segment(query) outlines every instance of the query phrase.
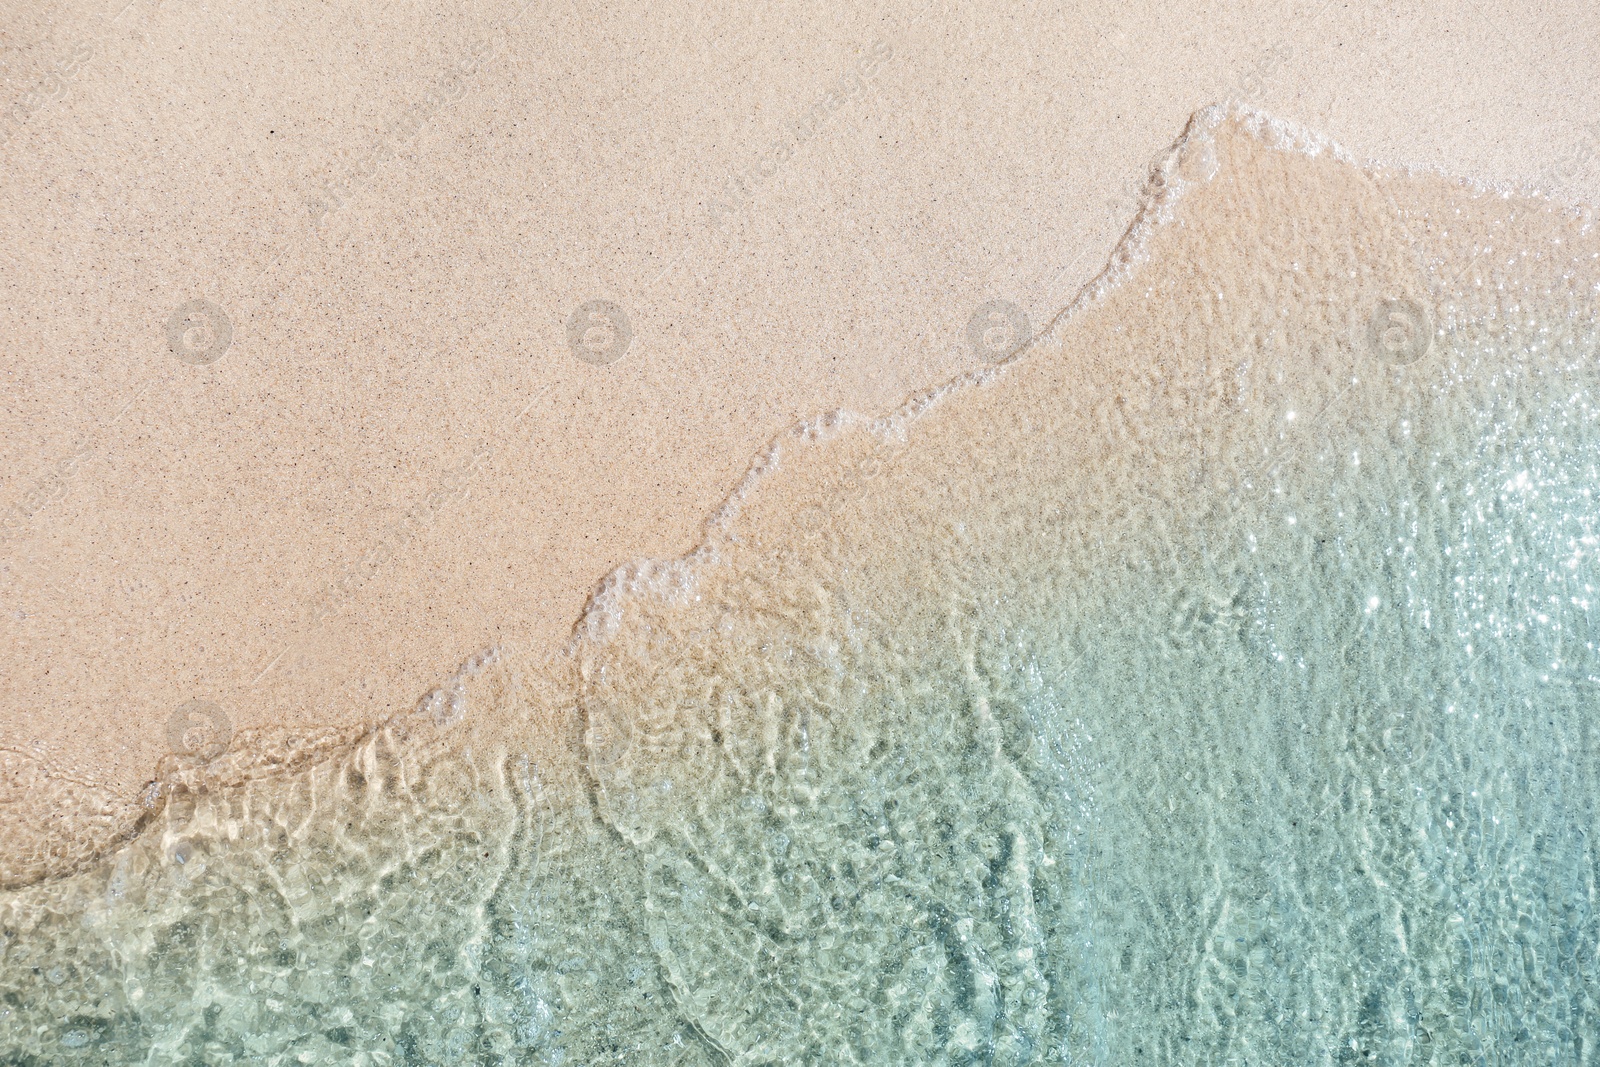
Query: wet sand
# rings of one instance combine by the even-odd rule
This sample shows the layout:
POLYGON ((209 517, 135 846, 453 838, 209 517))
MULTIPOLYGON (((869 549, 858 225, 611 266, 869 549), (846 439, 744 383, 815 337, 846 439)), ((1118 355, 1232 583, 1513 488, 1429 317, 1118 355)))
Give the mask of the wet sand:
MULTIPOLYGON (((1038 1061, 1311 1063, 1339 1057, 1376 1062, 1579 1062, 1594 1015, 1591 812, 1600 804, 1591 708, 1600 665, 1593 493, 1599 243, 1594 212, 1460 180, 1359 167, 1323 137, 1244 108, 1208 108, 1191 120, 1102 279, 1020 351, 877 420, 825 418, 779 438, 687 559, 620 569, 592 597, 570 654, 537 671, 511 650, 473 660, 414 709, 294 774, 257 745, 219 747, 224 709, 198 703, 138 839, 74 873, 0 894, 0 1030, 24 1062, 831 1062, 1038 1061)), ((1021 309, 1000 303, 978 321, 978 345, 1014 342, 1021 309)), ((590 322, 579 331, 602 353, 620 331, 590 322)))
POLYGON ((973 317, 993 300, 1045 324, 1101 269, 1133 215, 1146 170, 1200 105, 1234 97, 1330 135, 1354 155, 1525 184, 1591 203, 1600 195, 1595 53, 1578 48, 1551 62, 1552 42, 1586 40, 1586 11, 1358 13, 1336 5, 1264 6, 1223 18, 1166 6, 1084 15, 1035 8, 980 14, 917 2, 829 19, 783 7, 758 17, 484 6, 446 15, 415 5, 283 17, 237 6, 14 9, 5 23, 3 333, 11 341, 0 474, 0 598, 6 690, 0 732, 8 880, 72 858, 64 821, 107 842, 136 824, 157 767, 252 737, 294 759, 411 706, 482 649, 497 647, 532 667, 562 647, 601 577, 631 559, 680 555, 768 443, 798 421, 840 408, 878 415, 917 391, 986 365, 985 330, 1021 322, 973 317))

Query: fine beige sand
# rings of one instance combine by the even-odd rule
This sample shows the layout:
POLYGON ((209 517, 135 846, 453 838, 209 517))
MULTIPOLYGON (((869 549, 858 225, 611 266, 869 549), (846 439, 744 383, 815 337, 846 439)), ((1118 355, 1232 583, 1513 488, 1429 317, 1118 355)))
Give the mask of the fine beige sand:
POLYGON ((476 653, 494 646, 535 664, 564 645, 596 582, 620 563, 683 553, 762 448, 793 423, 835 409, 882 413, 916 391, 984 365, 967 328, 985 303, 1006 300, 1041 328, 1100 270, 1135 211, 1145 171, 1203 104, 1233 98, 1334 138, 1352 154, 1533 187, 1570 201, 1600 201, 1600 61, 1588 8, 1574 3, 1511 10, 1413 5, 1374 13, 1322 0, 1217 13, 1207 5, 1105 7, 895 5, 722 11, 653 6, 347 4, 324 8, 118 1, 101 5, 9 5, 0 27, 5 384, 0 479, 0 620, 3 624, 0 792, 11 850, 50 851, 52 803, 88 805, 110 835, 130 826, 162 758, 203 753, 237 735, 329 726, 337 737, 411 705, 476 653))

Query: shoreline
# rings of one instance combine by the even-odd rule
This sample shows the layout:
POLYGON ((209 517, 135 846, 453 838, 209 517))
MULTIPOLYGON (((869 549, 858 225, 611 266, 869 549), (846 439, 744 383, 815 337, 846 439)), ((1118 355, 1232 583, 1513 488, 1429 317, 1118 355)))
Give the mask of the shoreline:
MULTIPOLYGON (((1138 276, 1153 236, 1171 222, 1171 210, 1196 180, 1180 177, 1185 168, 1213 151, 1219 129, 1231 123, 1269 150, 1293 152, 1312 158, 1324 152, 1369 181, 1385 173, 1417 178, 1416 169, 1356 160, 1328 138, 1235 102, 1197 110, 1152 172, 1141 204, 1103 268, 1036 334, 1004 360, 915 392, 887 413, 873 417, 841 409, 795 424, 775 437, 748 465, 744 476, 702 520, 700 540, 684 554, 667 558, 642 558, 616 566, 595 583, 570 629, 568 642, 533 666, 524 661, 530 652, 496 644, 467 660, 446 680, 407 708, 371 723, 310 722, 233 732, 218 757, 199 760, 164 757, 155 777, 146 782, 126 817, 75 860, 31 876, 6 876, 8 889, 70 875, 133 840, 159 812, 173 789, 207 790, 234 787, 258 778, 284 776, 362 744, 380 731, 392 730, 450 692, 460 692, 465 680, 504 655, 506 667, 520 666, 546 678, 553 690, 562 690, 558 675, 570 676, 583 656, 600 648, 621 623, 630 606, 691 596, 702 568, 724 565, 723 549, 740 541, 739 512, 782 467, 786 450, 798 449, 807 462, 826 467, 830 440, 856 429, 887 441, 904 440, 906 429, 950 396, 999 381, 1035 346, 1058 343, 1061 331, 1138 276)), ((572 719, 579 697, 568 692, 564 709, 551 708, 551 728, 570 734, 583 725, 572 719)), ((1430 172, 1425 174, 1480 195, 1507 192, 1502 185, 1430 172)), ((92 783, 80 782, 85 794, 115 795, 92 783)), ((61 818, 62 810, 37 813, 40 822, 61 818)), ((45 767, 31 773, 57 778, 45 767)))

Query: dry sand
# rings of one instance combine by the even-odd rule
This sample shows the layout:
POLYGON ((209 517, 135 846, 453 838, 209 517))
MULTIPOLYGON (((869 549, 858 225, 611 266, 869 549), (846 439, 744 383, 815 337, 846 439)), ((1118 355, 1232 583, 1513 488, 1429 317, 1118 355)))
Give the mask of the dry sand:
MULTIPOLYGON (((1200 105, 1233 97, 1331 136, 1352 153, 1600 200, 1600 51, 1586 4, 1510 10, 1416 4, 1375 13, 1322 0, 1217 13, 1208 5, 1139 5, 1076 11, 1034 3, 970 10, 921 0, 835 11, 789 5, 724 12, 618 6, 164 3, 27 6, 13 0, 0 26, 2 332, 8 343, 0 465, 0 624, 3 628, 2 804, 37 812, 39 798, 94 785, 110 826, 126 818, 163 755, 206 740, 168 728, 188 701, 214 703, 227 730, 370 723, 414 702, 476 652, 497 645, 536 661, 563 645, 597 580, 624 561, 681 554, 767 441, 795 422, 835 408, 881 413, 917 390, 982 365, 966 326, 985 301, 1009 300, 1042 325, 1098 272, 1133 214, 1145 170, 1200 105)), ((50 825, 31 822, 26 847, 47 847, 50 825)))

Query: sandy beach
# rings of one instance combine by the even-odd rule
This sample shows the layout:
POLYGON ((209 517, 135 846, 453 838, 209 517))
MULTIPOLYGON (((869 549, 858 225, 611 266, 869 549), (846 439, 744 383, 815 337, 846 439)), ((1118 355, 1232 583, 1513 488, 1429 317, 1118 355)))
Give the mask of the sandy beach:
POLYGON ((872 415, 987 361, 986 329, 1037 329, 1100 272, 1135 211, 1147 169, 1206 103, 1236 99, 1333 138, 1355 157, 1441 170, 1593 203, 1600 197, 1599 50, 1592 48, 1592 11, 1574 3, 1499 12, 1468 4, 1368 12, 1320 0, 1229 12, 1158 4, 1103 11, 910 3, 825 12, 786 4, 757 13, 630 7, 353 5, 324 10, 120 2, 9 7, 0 36, 3 332, 10 348, 0 435, 0 609, 6 878, 67 856, 52 813, 70 802, 110 840, 133 825, 160 761, 254 736, 344 736, 412 705, 473 656, 495 647, 535 665, 563 646, 598 581, 627 561, 681 555, 769 441, 796 423, 839 408, 872 415))

